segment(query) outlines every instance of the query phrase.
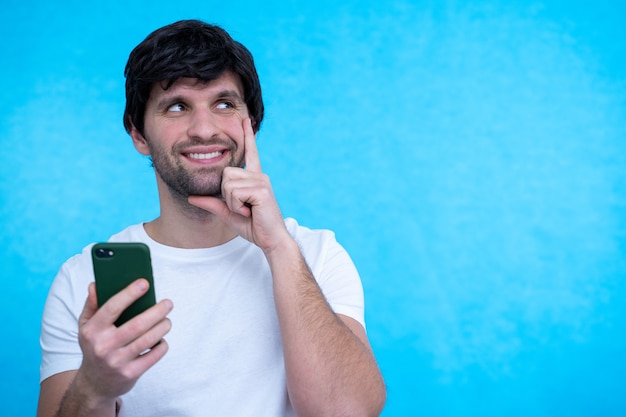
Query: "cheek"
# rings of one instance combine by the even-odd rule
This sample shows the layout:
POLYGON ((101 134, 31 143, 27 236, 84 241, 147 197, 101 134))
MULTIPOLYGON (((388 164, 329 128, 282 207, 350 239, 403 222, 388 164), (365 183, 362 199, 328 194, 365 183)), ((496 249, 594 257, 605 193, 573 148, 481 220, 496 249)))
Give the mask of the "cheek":
POLYGON ((150 125, 146 124, 145 129, 148 141, 152 147, 153 146, 164 148, 173 146, 177 140, 185 137, 186 128, 181 124, 173 123, 155 123, 150 125))
POLYGON ((233 119, 224 124, 222 127, 223 132, 227 134, 229 137, 237 143, 239 147, 242 147, 244 142, 244 135, 243 124, 242 120, 237 119, 237 120, 233 119))

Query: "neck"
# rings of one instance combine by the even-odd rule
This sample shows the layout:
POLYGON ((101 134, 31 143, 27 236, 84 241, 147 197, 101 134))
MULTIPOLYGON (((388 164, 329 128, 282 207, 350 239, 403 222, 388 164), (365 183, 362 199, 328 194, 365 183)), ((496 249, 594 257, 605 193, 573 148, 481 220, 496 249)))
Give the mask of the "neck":
POLYGON ((169 188, 159 183, 160 215, 154 220, 144 225, 147 234, 154 240, 164 245, 189 249, 214 247, 226 243, 237 236, 230 226, 224 223, 213 214, 191 205, 185 199, 173 195, 169 188))

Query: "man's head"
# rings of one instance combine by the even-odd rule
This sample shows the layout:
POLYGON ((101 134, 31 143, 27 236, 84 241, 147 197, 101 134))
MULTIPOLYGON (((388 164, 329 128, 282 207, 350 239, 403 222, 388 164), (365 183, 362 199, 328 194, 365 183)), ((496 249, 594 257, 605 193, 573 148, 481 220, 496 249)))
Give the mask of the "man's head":
POLYGON ((264 109, 260 84, 251 53, 242 44, 232 39, 228 33, 219 27, 195 20, 183 20, 161 28, 152 33, 132 51, 125 69, 126 85, 126 106, 124 114, 124 126, 129 133, 133 126, 143 135, 145 110, 154 83, 161 83, 166 90, 179 78, 193 78, 206 82, 214 80, 228 70, 240 77, 244 91, 244 99, 256 133, 260 127, 264 113, 264 109))

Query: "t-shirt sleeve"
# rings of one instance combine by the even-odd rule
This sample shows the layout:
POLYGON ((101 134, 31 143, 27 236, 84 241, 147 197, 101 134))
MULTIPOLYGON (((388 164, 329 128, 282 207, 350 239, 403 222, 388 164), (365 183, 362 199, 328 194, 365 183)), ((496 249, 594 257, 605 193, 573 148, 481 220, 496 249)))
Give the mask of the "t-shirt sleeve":
POLYGON ((78 343, 78 318, 86 301, 89 277, 82 277, 77 282, 72 279, 72 273, 77 265, 82 262, 81 255, 71 258, 62 266, 54 280, 49 292, 45 305, 43 314, 40 339, 42 354, 42 360, 40 368, 40 382, 55 374, 79 368, 82 360, 82 353, 78 343))
POLYGON ((364 297, 362 284, 358 271, 348 253, 337 241, 333 232, 328 230, 313 230, 297 225, 293 219, 287 219, 287 227, 300 245, 306 260, 326 299, 334 312, 351 317, 361 323, 365 329, 364 308, 364 297))
POLYGON ((362 284, 357 270, 352 260, 346 250, 335 240, 333 235, 326 243, 323 258, 322 266, 316 278, 328 302, 335 313, 345 315, 354 319, 360 323, 365 329, 364 310, 364 298, 362 284))

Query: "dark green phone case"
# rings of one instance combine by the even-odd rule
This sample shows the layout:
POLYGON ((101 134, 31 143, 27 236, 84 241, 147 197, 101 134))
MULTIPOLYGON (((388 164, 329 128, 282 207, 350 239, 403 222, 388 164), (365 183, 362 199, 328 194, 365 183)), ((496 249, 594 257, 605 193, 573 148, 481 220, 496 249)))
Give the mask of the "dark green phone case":
POLYGON ((148 246, 142 243, 124 243, 112 242, 110 243, 99 243, 94 245, 91 252, 96 284, 96 290, 99 306, 101 306, 111 297, 126 287, 132 282, 139 278, 144 278, 149 281, 150 287, 147 293, 137 300, 122 313, 114 325, 119 326, 147 309, 156 303, 150 253, 148 246))

